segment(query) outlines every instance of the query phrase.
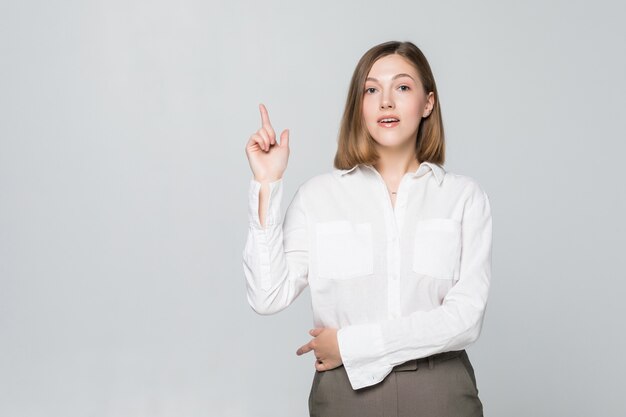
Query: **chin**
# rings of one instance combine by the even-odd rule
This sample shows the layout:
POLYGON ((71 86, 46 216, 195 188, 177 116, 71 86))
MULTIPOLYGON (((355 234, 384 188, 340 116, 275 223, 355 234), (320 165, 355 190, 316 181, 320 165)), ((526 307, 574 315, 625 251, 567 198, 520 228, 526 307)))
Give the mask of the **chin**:
POLYGON ((402 142, 384 142, 377 141, 377 143, 378 147, 383 148, 389 149, 402 148, 405 144, 402 142))
POLYGON ((408 142, 414 142, 414 138, 408 139, 403 139, 396 135, 390 136, 392 135, 381 135, 375 136, 371 135, 374 139, 380 146, 389 147, 398 147, 404 145, 408 142))

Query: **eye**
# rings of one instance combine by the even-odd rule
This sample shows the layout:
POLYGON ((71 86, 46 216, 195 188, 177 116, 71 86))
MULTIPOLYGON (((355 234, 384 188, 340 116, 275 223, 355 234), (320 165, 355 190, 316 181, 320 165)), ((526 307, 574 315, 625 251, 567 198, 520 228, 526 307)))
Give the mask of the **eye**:
POLYGON ((372 93, 376 90, 374 87, 369 87, 365 89, 365 93, 367 94, 371 94, 372 93), (374 91, 370 91, 370 90, 374 90, 374 91))
POLYGON ((406 85, 402 85, 398 88, 402 89, 402 91, 406 91, 410 90, 410 87, 406 85))

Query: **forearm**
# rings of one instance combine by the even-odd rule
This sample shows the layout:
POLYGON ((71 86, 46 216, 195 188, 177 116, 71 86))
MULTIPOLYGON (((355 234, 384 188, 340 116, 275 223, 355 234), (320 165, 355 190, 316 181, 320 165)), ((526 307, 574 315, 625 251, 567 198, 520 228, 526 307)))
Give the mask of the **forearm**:
POLYGON ((353 383, 355 389, 379 382, 396 365, 411 359, 420 358, 447 351, 463 349, 474 343, 480 334, 486 305, 477 306, 453 301, 430 311, 417 311, 406 317, 377 323, 349 326, 340 329, 337 336, 343 361, 353 383))
POLYGON ((260 179, 255 177, 254 179, 261 184, 259 195, 258 213, 259 219, 261 226, 265 227, 266 219, 266 215, 268 207, 270 193, 270 189, 269 184, 278 180, 280 178, 260 179))
POLYGON ((243 256, 243 263, 247 286, 248 301, 252 308, 260 314, 273 314, 287 307, 301 292, 307 284, 308 266, 308 251, 306 233, 306 221, 297 195, 288 209, 284 222, 281 219, 282 181, 267 181, 266 204, 260 202, 262 183, 255 180, 250 182, 249 201, 249 229, 243 256))

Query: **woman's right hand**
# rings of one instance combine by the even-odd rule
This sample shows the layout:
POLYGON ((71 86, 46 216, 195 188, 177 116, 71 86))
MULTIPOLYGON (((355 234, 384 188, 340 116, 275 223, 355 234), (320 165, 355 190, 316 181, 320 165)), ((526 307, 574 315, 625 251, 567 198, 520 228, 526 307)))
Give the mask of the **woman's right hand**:
POLYGON ((280 143, 277 143, 275 133, 271 125, 267 110, 262 103, 259 107, 261 115, 262 125, 258 131, 252 134, 246 146, 246 153, 251 169, 256 180, 260 182, 273 182, 281 178, 286 169, 289 153, 289 132, 286 128, 281 134, 280 139, 280 143))

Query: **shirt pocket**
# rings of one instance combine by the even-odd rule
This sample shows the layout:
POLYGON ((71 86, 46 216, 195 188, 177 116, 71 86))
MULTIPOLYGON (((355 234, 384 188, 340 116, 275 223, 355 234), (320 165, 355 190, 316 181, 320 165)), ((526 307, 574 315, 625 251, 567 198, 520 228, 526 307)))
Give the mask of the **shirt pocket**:
POLYGON ((319 277, 327 279, 344 279, 373 274, 373 246, 372 227, 371 223, 355 223, 345 220, 316 223, 317 267, 319 277))
POLYGON ((460 260, 461 248, 461 223, 453 219, 439 218, 430 218, 432 219, 419 220, 416 225, 413 250, 413 259, 412 266, 414 272, 430 276, 437 279, 446 279, 444 280, 458 279, 458 274, 456 274, 460 260))

